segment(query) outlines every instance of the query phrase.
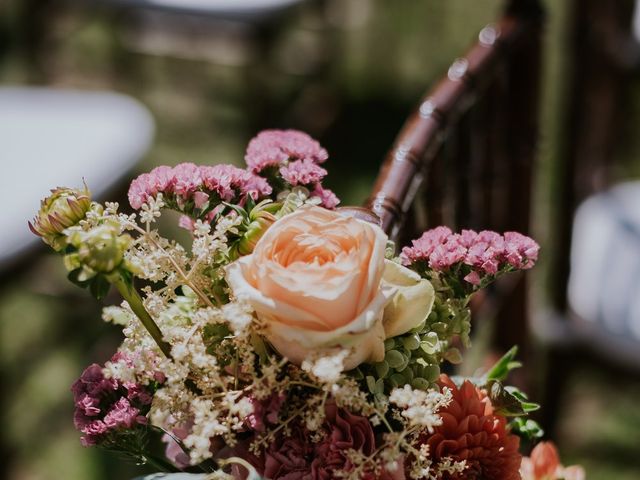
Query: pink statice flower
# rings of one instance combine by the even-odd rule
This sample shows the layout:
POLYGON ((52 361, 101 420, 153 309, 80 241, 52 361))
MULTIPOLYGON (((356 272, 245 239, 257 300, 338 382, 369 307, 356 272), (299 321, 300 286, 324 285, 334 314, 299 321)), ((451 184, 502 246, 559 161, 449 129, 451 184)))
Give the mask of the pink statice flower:
POLYGON ((401 256, 403 264, 408 265, 415 262, 424 261, 428 262, 433 251, 439 246, 444 245, 452 234, 452 232, 448 227, 440 226, 424 232, 420 238, 412 241, 412 246, 403 248, 401 256))
POLYGON ((128 198, 131 205, 136 210, 141 208, 143 204, 163 190, 159 189, 155 177, 150 173, 143 173, 131 182, 128 194, 128 198))
POLYGON ((326 170, 310 160, 306 159, 291 162, 284 166, 280 167, 280 172, 283 178, 292 186, 304 185, 319 184, 327 174, 326 170))
POLYGON ((228 202, 236 200, 241 202, 249 196, 254 200, 267 196, 271 193, 271 189, 266 180, 244 169, 239 168, 232 165, 216 165, 214 166, 203 166, 201 169, 205 189, 216 193, 221 200, 228 202))
POLYGON ((482 231, 475 237, 475 241, 468 247, 468 251, 464 262, 478 271, 482 271, 486 274, 495 275, 504 261, 505 247, 505 242, 503 236, 494 231, 482 231))
POLYGON ((320 184, 317 184, 311 193, 313 197, 316 197, 320 199, 320 205, 328 209, 334 209, 339 205, 340 201, 338 197, 334 193, 334 192, 321 186, 320 184))
POLYGON ((458 278, 475 287, 479 287, 485 278, 492 280, 501 273, 531 268, 538 259, 539 246, 533 239, 516 232, 508 232, 503 235, 493 231, 484 230, 478 233, 472 230, 463 230, 459 233, 453 233, 449 228, 441 226, 427 231, 410 246, 403 249, 400 257, 403 264, 425 272, 429 271, 444 275, 445 280, 455 283, 458 278))
POLYGON ((264 130, 251 140, 248 145, 245 157, 246 162, 251 171, 258 173, 269 167, 278 167, 297 160, 306 160, 316 164, 322 163, 328 159, 328 152, 315 140, 306 133, 295 130, 264 130))
POLYGON ((155 197, 158 193, 162 193, 166 196, 170 196, 177 192, 181 195, 186 195, 194 192, 201 181, 199 172, 194 164, 183 163, 173 168, 166 166, 159 166, 147 173, 143 173, 131 182, 128 193, 128 197, 131 207, 137 210, 151 198, 155 197))
POLYGON ((136 424, 147 425, 147 420, 146 416, 140 414, 140 410, 132 405, 128 398, 122 397, 116 401, 108 412, 104 417, 103 422, 107 428, 113 430, 121 428, 128 429, 132 429, 136 424))
POLYGON ((182 163, 173 168, 165 166, 155 168, 151 172, 142 174, 131 182, 128 194, 130 204, 135 209, 140 209, 144 203, 162 193, 167 204, 171 208, 177 209, 193 218, 204 217, 221 202, 231 202, 242 205, 250 198, 255 201, 268 197, 272 192, 272 188, 265 179, 247 170, 230 165, 200 166, 190 163, 182 163))
POLYGON ((429 266, 433 269, 437 271, 445 270, 462 261, 466 258, 467 250, 460 242, 459 234, 452 234, 444 242, 435 246, 432 251, 429 258, 429 266))
POLYGON ((160 166, 155 168, 148 173, 144 173, 132 181, 128 194, 129 201, 133 209, 139 209, 151 197, 153 197, 159 193, 170 191, 174 181, 173 168, 166 166, 160 166))
POLYGON ((195 228, 196 222, 194 219, 186 215, 181 215, 178 221, 178 226, 190 232, 193 232, 195 228))
POLYGON ((293 187, 305 187, 310 193, 311 197, 319 198, 323 207, 333 209, 338 205, 339 200, 334 193, 322 187, 322 182, 327 174, 326 170, 319 165, 328 159, 327 151, 315 140, 305 133, 294 130, 265 130, 250 141, 245 157, 249 170, 263 177, 268 179, 276 194, 289 190, 293 187))
MULTIPOLYGON (((74 421, 75 427, 82 433, 81 442, 84 446, 89 446, 99 444, 125 430, 130 430, 138 426, 147 424, 146 414, 153 399, 153 386, 130 381, 125 382, 112 378, 106 378, 100 365, 92 364, 84 370, 81 376, 71 387, 75 404, 74 421)), ((112 362, 123 361, 122 354, 118 353, 112 358, 112 362)), ((161 376, 154 375, 154 382, 165 379, 161 376)))
POLYGON ((187 198, 189 197, 202 186, 203 181, 201 169, 200 167, 192 163, 182 163, 173 168, 172 190, 176 195, 187 198))
POLYGON ((532 268, 538 258, 539 249, 539 245, 530 238, 517 232, 507 232, 504 234, 505 246, 505 256, 507 261, 515 268, 524 269, 528 269, 532 268))

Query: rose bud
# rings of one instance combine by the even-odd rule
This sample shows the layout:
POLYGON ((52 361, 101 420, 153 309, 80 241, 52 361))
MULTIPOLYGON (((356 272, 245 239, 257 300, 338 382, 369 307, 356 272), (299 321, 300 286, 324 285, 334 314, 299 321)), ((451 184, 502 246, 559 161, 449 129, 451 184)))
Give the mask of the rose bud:
POLYGON ((66 245, 64 230, 77 224, 84 218, 91 205, 90 190, 85 186, 84 190, 80 190, 68 188, 58 188, 51 190, 51 195, 42 200, 40 209, 37 215, 29 225, 30 230, 36 235, 42 237, 43 241, 57 251, 61 251, 66 245))

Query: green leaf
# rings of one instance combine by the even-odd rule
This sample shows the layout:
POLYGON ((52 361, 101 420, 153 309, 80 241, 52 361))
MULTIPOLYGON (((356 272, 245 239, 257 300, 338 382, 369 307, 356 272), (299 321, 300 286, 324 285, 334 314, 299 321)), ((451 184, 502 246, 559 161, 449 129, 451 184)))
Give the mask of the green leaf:
POLYGON ((512 386, 508 386, 504 388, 507 392, 515 397, 519 400, 524 411, 528 413, 539 410, 540 405, 536 403, 528 401, 528 396, 523 392, 517 388, 512 386))
POLYGON ((503 381, 505 380, 511 370, 521 367, 521 363, 515 360, 518 351, 518 347, 514 346, 492 367, 486 375, 488 381, 494 380, 503 381))
POLYGON ((92 295, 98 300, 103 299, 108 293, 110 289, 111 285, 109 281, 102 275, 97 275, 90 281, 89 285, 89 289, 92 295))
POLYGON ((540 407, 536 404, 528 402, 524 402, 519 395, 515 395, 502 385, 502 383, 496 380, 492 380, 487 383, 487 389, 492 404, 496 412, 501 415, 508 416, 517 416, 526 415, 528 412, 536 410, 540 407))
POLYGON ((368 388, 371 393, 375 393, 376 389, 376 380, 372 375, 371 377, 370 375, 366 377, 366 381, 367 385, 368 388))
POLYGON ((531 419, 520 417, 516 417, 509 423, 512 432, 523 438, 529 440, 533 440, 537 439, 542 438, 544 434, 543 430, 537 422, 531 419))
POLYGON ((244 218, 248 218, 248 211, 241 207, 227 202, 221 202, 223 205, 229 208, 234 211, 242 217, 244 218))
POLYGON ((68 280, 74 284, 82 288, 86 288, 89 284, 91 280, 82 279, 83 270, 82 266, 69 272, 67 276, 68 280))
POLYGON ((384 359, 391 368, 396 369, 400 367, 405 363, 406 359, 402 353, 397 350, 389 350, 386 354, 384 359))

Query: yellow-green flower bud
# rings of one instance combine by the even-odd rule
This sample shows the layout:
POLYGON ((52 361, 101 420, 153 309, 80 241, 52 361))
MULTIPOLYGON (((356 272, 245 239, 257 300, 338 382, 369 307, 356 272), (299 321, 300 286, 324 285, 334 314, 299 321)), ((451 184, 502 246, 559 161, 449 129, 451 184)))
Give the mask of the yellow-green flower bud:
POLYGON ((278 218, 273 214, 282 207, 279 203, 262 202, 253 208, 249 214, 250 223, 238 245, 238 252, 242 255, 247 255, 252 253, 257 243, 270 227, 278 218))
POLYGON ((124 254, 131 244, 132 238, 127 234, 121 234, 119 226, 116 222, 105 222, 104 224, 94 227, 87 231, 76 231, 71 234, 69 238, 69 243, 78 249, 74 256, 74 261, 96 273, 109 274, 118 268, 124 260, 124 254))
POLYGON ((84 218, 91 205, 90 190, 85 186, 84 190, 80 190, 68 188, 58 188, 51 190, 51 195, 42 200, 40 209, 36 217, 29 223, 29 227, 33 233, 41 237, 43 241, 57 251, 61 251, 66 245, 64 230, 77 224, 84 218))

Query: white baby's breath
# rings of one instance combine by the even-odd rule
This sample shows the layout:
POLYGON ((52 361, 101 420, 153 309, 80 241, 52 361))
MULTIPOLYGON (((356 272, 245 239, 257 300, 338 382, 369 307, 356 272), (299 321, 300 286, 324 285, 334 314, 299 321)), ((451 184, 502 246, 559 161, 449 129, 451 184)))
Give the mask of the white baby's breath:
POLYGON ((348 350, 341 349, 332 355, 326 355, 318 357, 312 357, 305 360, 301 366, 302 370, 311 374, 322 383, 333 384, 338 381, 344 369, 344 361, 349 354, 348 350))
POLYGON ((437 412, 442 408, 449 404, 453 398, 450 389, 445 388, 441 393, 439 390, 433 390, 425 391, 417 389, 413 389, 410 385, 406 385, 402 388, 397 388, 392 391, 389 399, 390 403, 397 405, 400 409, 400 415, 408 420, 411 426, 419 426, 426 429, 429 433, 433 433, 433 428, 442 424, 442 418, 437 412))

